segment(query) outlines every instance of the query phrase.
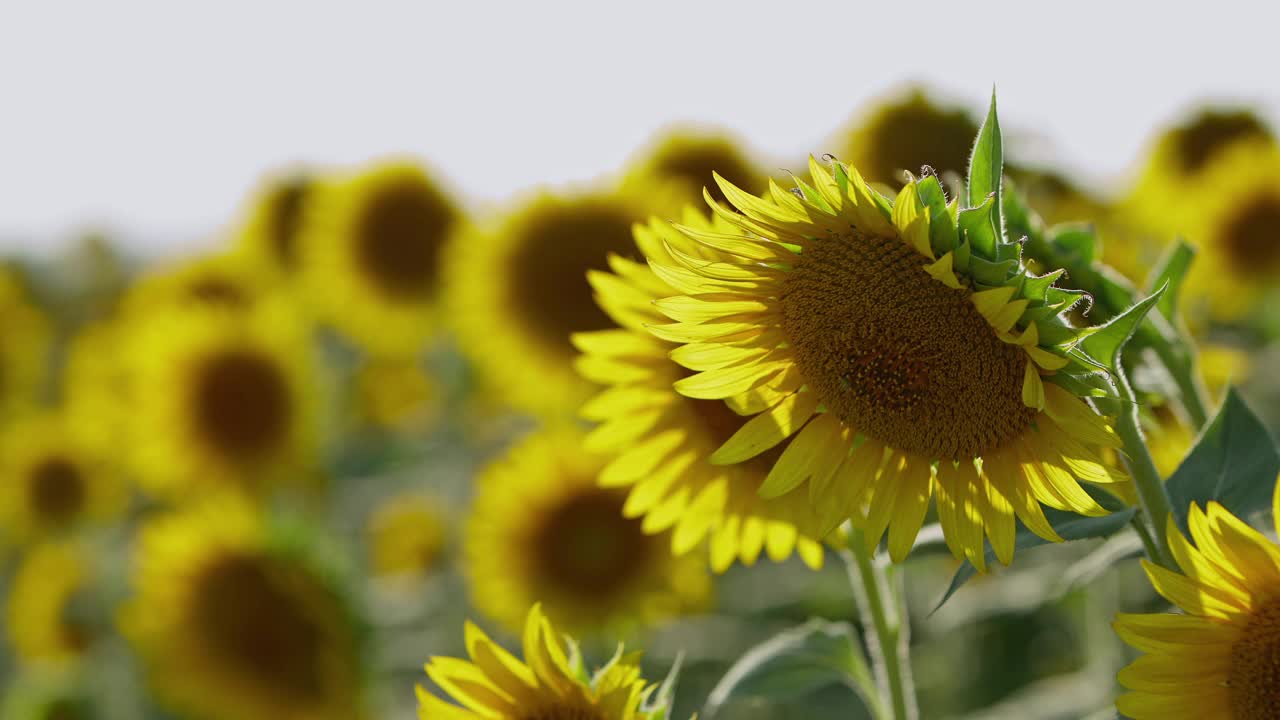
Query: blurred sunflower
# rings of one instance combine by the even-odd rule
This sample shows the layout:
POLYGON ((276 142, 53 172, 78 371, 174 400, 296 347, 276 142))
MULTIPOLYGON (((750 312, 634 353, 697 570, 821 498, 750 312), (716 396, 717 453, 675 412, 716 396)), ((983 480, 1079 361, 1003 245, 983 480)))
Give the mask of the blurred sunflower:
POLYGON ((269 178, 254 196, 247 217, 238 232, 240 248, 252 259, 282 276, 292 276, 297 273, 304 253, 300 243, 309 202, 314 195, 320 180, 308 172, 295 171, 269 178))
POLYGON ((134 389, 124 348, 128 345, 129 328, 127 322, 101 321, 81 328, 69 341, 62 370, 60 403, 64 409, 63 416, 73 434, 102 456, 109 456, 128 446, 127 428, 131 411, 130 397, 134 389))
POLYGON ((370 357, 364 359, 355 377, 356 406, 362 420, 376 428, 387 430, 422 429, 440 412, 441 390, 434 379, 416 358, 370 357))
POLYGON ((624 184, 650 188, 654 184, 664 185, 673 202, 671 213, 676 213, 688 202, 697 202, 705 187, 718 201, 724 200, 713 180, 712 172, 717 172, 734 184, 755 192, 766 188, 767 176, 755 164, 740 143, 727 134, 693 130, 677 130, 665 134, 632 165, 624 184))
POLYGON ((78 436, 63 416, 47 413, 33 416, 11 423, 0 436, 0 512, 5 532, 11 539, 23 542, 68 531, 83 525, 108 519, 121 512, 128 496, 110 460, 100 455, 98 450, 78 436))
POLYGON ((536 604, 528 612, 523 631, 524 661, 513 656, 469 621, 465 627, 465 640, 470 661, 445 657, 434 657, 424 666, 427 674, 447 695, 461 705, 450 704, 418 685, 419 715, 423 718, 448 718, 454 720, 554 720, 658 720, 667 716, 661 698, 653 697, 658 688, 641 679, 638 653, 624 654, 621 646, 610 662, 589 676, 575 643, 558 632, 536 604))
POLYGON ((368 531, 370 551, 370 563, 372 574, 378 577, 405 577, 420 576, 435 570, 443 559, 447 541, 447 525, 440 503, 417 492, 390 496, 376 508, 369 520, 368 531))
POLYGON ((902 95, 875 106, 845 138, 837 147, 841 157, 860 169, 869 181, 887 184, 896 189, 903 186, 902 171, 917 173, 925 166, 933 168, 937 173, 963 176, 966 172, 978 124, 969 112, 959 108, 945 107, 935 103, 922 88, 914 88, 902 95))
POLYGON ((449 247, 446 289, 450 317, 455 321, 461 347, 477 366, 484 384, 513 407, 537 413, 563 416, 575 410, 590 393, 590 385, 575 373, 571 364, 575 352, 569 338, 573 333, 612 327, 609 317, 594 304, 586 271, 606 269, 609 254, 636 257, 630 226, 646 217, 652 205, 638 189, 635 193, 559 196, 543 193, 508 215, 498 228, 460 238, 449 247))
POLYGON ((406 354, 418 351, 435 328, 434 312, 440 281, 442 248, 461 223, 461 212, 419 165, 406 161, 380 163, 350 177, 319 186, 311 199, 301 240, 308 293, 321 319, 364 347, 374 352, 406 354))
POLYGON ((22 413, 37 405, 42 395, 47 377, 52 336, 49 320, 30 300, 19 276, 7 267, 0 266, 0 327, 4 327, 4 340, 0 346, 0 419, 22 413))
POLYGON ((145 661, 152 686, 170 708, 208 719, 246 720, 288 718, 349 720, 360 716, 361 673, 358 634, 349 609, 333 578, 310 562, 288 531, 271 525, 242 502, 222 499, 152 520, 139 535, 134 582, 136 597, 122 610, 121 627, 145 661))
MULTIPOLYGON (((1143 561, 1143 566, 1157 591, 1186 614, 1120 614, 1114 626, 1125 642, 1146 653, 1119 673, 1119 682, 1131 691, 1118 700, 1118 710, 1135 720, 1260 720, 1275 718, 1280 704, 1280 685, 1275 674, 1280 653, 1280 548, 1214 501, 1204 510, 1192 504, 1188 523, 1194 545, 1169 521, 1168 539, 1182 573, 1143 561)), ((1280 531, 1280 485, 1274 501, 1275 519, 1280 531)))
POLYGON ((93 641, 96 631, 80 604, 92 581, 92 564, 83 549, 71 543, 46 543, 34 547, 23 559, 14 576, 6 610, 6 624, 12 647, 19 658, 26 663, 63 663, 81 658, 93 641))
MULTIPOLYGON (((624 512, 629 517, 645 517, 642 526, 647 533, 671 530, 672 550, 677 556, 688 552, 710 537, 711 567, 721 573, 736 559, 752 565, 764 549, 778 562, 796 552, 812 567, 821 567, 824 549, 813 536, 821 529, 806 494, 796 490, 776 499, 762 499, 757 491, 775 457, 768 454, 736 465, 716 466, 708 460, 746 421, 722 401, 685 398, 672 389, 673 383, 690 374, 671 357, 687 358, 687 352, 650 335, 645 326, 665 323, 653 302, 680 292, 644 265, 618 256, 609 257, 614 272, 591 271, 590 278, 599 305, 621 328, 576 334, 572 340, 585 354, 575 362, 582 375, 609 387, 582 408, 584 418, 602 423, 585 439, 585 448, 613 457, 599 477, 605 487, 632 487, 624 512)), ((645 254, 674 262, 664 247, 664 237, 675 232, 663 221, 635 227, 636 242, 645 254)), ((720 218, 712 222, 690 208, 684 215, 684 225, 709 232, 732 233, 735 228, 720 218)))
POLYGON ((710 581, 698 560, 672 558, 669 535, 645 533, 640 520, 624 517, 627 492, 595 485, 602 462, 582 450, 582 436, 571 430, 546 430, 527 438, 480 474, 463 541, 466 569, 477 609, 517 632, 528 608, 536 601, 544 602, 547 613, 555 622, 585 632, 624 630, 698 606, 708 595, 710 581))
POLYGON ((166 312, 146 324, 132 345, 132 370, 150 390, 139 389, 132 398, 132 428, 140 483, 149 492, 164 497, 178 497, 197 490, 228 486, 255 493, 279 482, 307 480, 315 467, 319 423, 316 373, 307 340, 289 307, 270 302, 249 313, 235 313, 220 309, 189 309, 166 312))
POLYGON ((0 692, 0 720, 91 720, 104 717, 85 688, 83 679, 77 673, 49 672, 43 668, 37 671, 26 671, 16 676, 0 692))
POLYGON ((151 271, 138 280, 129 290, 121 307, 127 317, 138 318, 172 307, 195 306, 221 307, 233 310, 247 310, 272 292, 271 279, 262 266, 253 262, 246 255, 223 253, 201 257, 151 271))
POLYGON ((711 205, 738 232, 715 232, 679 225, 664 235, 665 252, 648 255, 653 270, 683 293, 654 303, 673 323, 648 327, 656 337, 682 344, 671 356, 695 373, 674 383, 681 395, 702 400, 725 400, 749 419, 711 458, 716 464, 738 464, 782 445, 759 491, 766 498, 782 497, 808 481, 810 501, 829 529, 849 516, 865 527, 867 542, 878 543, 887 529, 889 553, 897 561, 907 556, 936 491, 939 517, 951 551, 984 569, 984 533, 1002 564, 1011 562, 1016 515, 1033 533, 1060 542, 1040 505, 1093 516, 1106 513, 1078 481, 1111 484, 1126 479, 1103 464, 1098 450, 1120 444, 1106 420, 1059 381, 1058 371, 1092 372, 1068 352, 1081 336, 1058 316, 1076 304, 1080 294, 1052 287, 1060 272, 1031 278, 1020 263, 1020 244, 1006 242, 992 225, 970 224, 978 209, 961 215, 967 227, 956 227, 957 203, 948 205, 934 176, 907 184, 893 202, 877 194, 852 168, 836 163, 831 171, 813 160, 809 169, 816 184, 795 195, 775 185, 763 199, 720 181, 733 206, 711 205))

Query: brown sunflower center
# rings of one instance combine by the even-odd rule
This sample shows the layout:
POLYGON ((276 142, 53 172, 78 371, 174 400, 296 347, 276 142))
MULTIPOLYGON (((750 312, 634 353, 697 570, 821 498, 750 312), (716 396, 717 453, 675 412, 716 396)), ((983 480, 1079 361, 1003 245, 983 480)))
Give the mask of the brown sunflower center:
POLYGON ((1020 400, 1026 357, 1019 348, 1001 341, 973 304, 968 290, 948 288, 924 272, 925 259, 902 241, 855 233, 813 242, 789 275, 781 296, 782 324, 804 376, 829 410, 855 429, 892 447, 931 458, 958 459, 978 457, 1026 431, 1036 414, 1020 400))
POLYGON ((189 286, 188 291, 191 298, 198 302, 237 308, 245 307, 248 303, 248 299, 243 288, 231 278, 211 275, 198 279, 189 286))
POLYGON ((1280 716, 1280 601, 1272 600, 1255 611, 1250 621, 1232 650, 1228 679, 1232 716, 1238 720, 1274 720, 1280 716))
POLYGON ((453 210, 444 198, 430 189, 417 184, 404 184, 387 187, 370 197, 358 224, 355 257, 362 270, 383 293, 391 299, 410 301, 423 299, 430 296, 436 288, 439 271, 440 251, 455 220, 453 210))
POLYGON ((311 612, 315 598, 327 599, 327 595, 311 578, 297 569, 261 556, 246 554, 232 554, 219 559, 207 568, 199 579, 192 611, 192 623, 201 643, 213 657, 231 671, 246 674, 265 687, 299 697, 313 699, 325 690, 323 663, 333 649, 325 647, 326 634, 311 612))
POLYGON ((86 498, 85 480, 77 464, 66 458, 54 456, 42 460, 32 469, 29 488, 31 506, 36 514, 45 521, 57 524, 64 524, 75 518, 83 509, 86 498))
POLYGON ((514 307, 540 336, 546 337, 551 345, 570 356, 575 352, 569 340, 573 333, 614 327, 614 323, 595 303, 586 276, 588 270, 607 268, 606 256, 613 253, 636 259, 637 251, 632 238, 631 227, 636 220, 622 208, 609 205, 566 205, 544 210, 524 228, 516 251, 511 259, 513 276, 511 290, 514 307))
POLYGON ((219 451, 229 457, 239 459, 256 458, 278 447, 285 440, 291 415, 290 399, 282 369, 268 358, 248 350, 234 350, 215 355, 206 362, 197 380, 194 400, 195 424, 202 436, 219 451))
POLYGON ((591 599, 614 595, 623 591, 648 562, 654 541, 642 531, 640 519, 625 518, 622 513, 625 494, 588 487, 549 510, 534 534, 531 545, 540 574, 552 587, 591 599))
POLYGON ((94 717, 86 702, 80 699, 68 698, 58 698, 46 705, 39 716, 43 720, 84 720, 94 717))
POLYGON ((1250 275, 1269 274, 1280 270, 1280 195, 1267 193, 1257 196, 1235 213, 1221 231, 1220 239, 1229 261, 1238 273, 1250 275))
POLYGON ((298 240, 302 223, 304 206, 312 184, 304 177, 295 177, 282 183, 275 189, 269 214, 267 231, 271 249, 274 253, 277 261, 282 268, 289 269, 296 267, 299 253, 298 240))
POLYGON ((576 705, 562 704, 554 706, 538 708, 527 712, 519 716, 518 720, 610 720, 599 708, 582 705, 576 705))
POLYGON ((1179 166, 1184 174, 1193 174, 1203 169, 1217 153, 1230 144, 1239 140, 1267 138, 1272 134, 1254 113, 1238 111, 1234 112, 1207 111, 1190 123, 1174 131, 1174 149, 1179 166))
POLYGON ((916 101, 888 110, 877 123, 866 148, 861 149, 867 165, 859 165, 870 179, 901 187, 900 171, 907 170, 917 174, 923 166, 929 166, 939 172, 965 173, 974 139, 978 130, 976 123, 962 110, 945 111, 923 101, 916 101))
POLYGON ((671 152, 659 157, 654 165, 658 176, 674 178, 688 183, 699 191, 705 187, 714 199, 722 203, 727 203, 727 199, 713 177, 713 172, 718 173, 732 184, 750 192, 757 192, 763 188, 755 187, 761 183, 759 175, 732 146, 709 143, 705 143, 671 152))

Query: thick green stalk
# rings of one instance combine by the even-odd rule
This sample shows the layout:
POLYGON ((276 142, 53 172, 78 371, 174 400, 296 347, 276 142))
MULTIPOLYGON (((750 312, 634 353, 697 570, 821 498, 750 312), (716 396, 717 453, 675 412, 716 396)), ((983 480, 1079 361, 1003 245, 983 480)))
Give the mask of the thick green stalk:
POLYGON ((1161 342, 1152 343, 1153 350, 1176 384, 1180 395, 1179 400, 1195 430, 1203 428, 1209 422, 1208 405, 1208 393, 1202 382, 1195 353, 1187 349, 1190 344, 1185 333, 1175 333, 1175 339, 1171 340, 1168 333, 1162 333, 1161 342))
POLYGON ((867 548, 862 531, 856 528, 851 530, 849 548, 841 553, 846 564, 864 628, 864 634, 882 698, 892 710, 892 715, 885 720, 918 720, 918 713, 909 658, 909 630, 905 609, 899 603, 899 594, 894 592, 884 571, 876 562, 867 548))
POLYGON ((1149 548, 1150 560, 1176 571, 1177 566, 1167 541, 1165 524, 1173 509, 1163 482, 1141 432, 1137 401, 1124 370, 1116 372, 1116 384, 1122 404, 1122 409, 1117 420, 1116 430, 1123 444, 1124 460, 1136 488, 1140 506, 1152 529, 1150 540, 1155 548, 1149 548))

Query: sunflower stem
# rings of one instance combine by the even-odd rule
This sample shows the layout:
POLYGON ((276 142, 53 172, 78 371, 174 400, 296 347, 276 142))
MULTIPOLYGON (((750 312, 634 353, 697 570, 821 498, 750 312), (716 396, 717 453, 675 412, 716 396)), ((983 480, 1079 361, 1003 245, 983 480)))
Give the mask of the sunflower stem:
POLYGON ((1202 429, 1209 420, 1208 408, 1209 404, 1209 395, 1202 381, 1195 352, 1189 351, 1191 344, 1185 340, 1185 333, 1177 333, 1178 342, 1174 343, 1166 341, 1154 343, 1153 348, 1158 358, 1173 379, 1178 388, 1181 404, 1196 431, 1202 429))
POLYGON ((875 561, 860 529, 851 528, 848 549, 840 552, 846 564, 864 630, 863 634, 882 698, 881 713, 886 703, 892 710, 885 720, 918 720, 918 714, 909 657, 909 629, 905 607, 902 603, 902 593, 895 591, 884 568, 875 561))
POLYGON ((1170 569, 1178 569, 1162 528, 1172 512, 1172 506, 1162 479, 1155 465, 1140 428, 1138 406, 1135 395, 1124 370, 1120 368, 1115 374, 1117 389, 1122 401, 1116 429, 1123 444, 1124 461, 1136 487, 1140 507, 1146 517, 1152 531, 1150 537, 1144 538, 1150 560, 1170 569))

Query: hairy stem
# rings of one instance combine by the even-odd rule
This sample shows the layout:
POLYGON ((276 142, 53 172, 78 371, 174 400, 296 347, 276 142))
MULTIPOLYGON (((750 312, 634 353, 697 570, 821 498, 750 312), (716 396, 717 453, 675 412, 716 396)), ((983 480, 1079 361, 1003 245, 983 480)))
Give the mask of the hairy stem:
POLYGON ((1165 567, 1176 570, 1177 568, 1164 531, 1166 522, 1172 512, 1172 507, 1162 479, 1155 465, 1140 428, 1138 407, 1133 390, 1124 371, 1120 370, 1116 375, 1116 384, 1122 403, 1122 410, 1117 420, 1116 429, 1123 444, 1124 461, 1135 484, 1140 506, 1152 529, 1151 537, 1144 537, 1144 544, 1152 544, 1147 550, 1151 560, 1165 567))
POLYGON ((895 592, 884 568, 877 563, 868 549, 862 531, 855 528, 851 530, 849 548, 841 553, 846 564, 861 618, 867 646, 882 697, 893 711, 887 720, 918 720, 918 713, 909 658, 909 630, 905 608, 901 603, 901 593, 895 592))

